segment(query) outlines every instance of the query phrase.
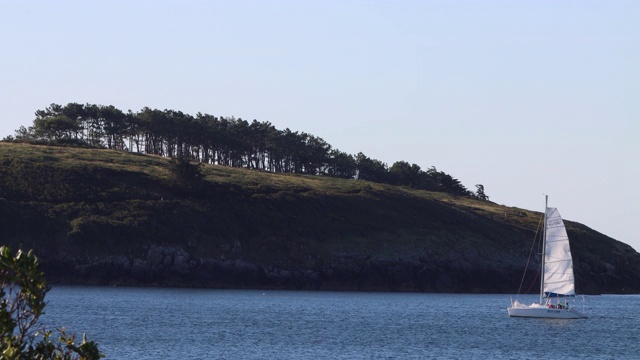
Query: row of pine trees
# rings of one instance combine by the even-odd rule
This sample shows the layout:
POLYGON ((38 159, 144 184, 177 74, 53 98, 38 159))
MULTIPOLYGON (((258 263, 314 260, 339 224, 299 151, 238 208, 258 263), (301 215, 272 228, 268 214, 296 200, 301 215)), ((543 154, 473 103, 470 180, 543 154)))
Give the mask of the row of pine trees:
POLYGON ((460 181, 434 167, 424 171, 417 165, 398 160, 389 168, 386 163, 368 157, 361 152, 356 155, 351 155, 334 148, 321 138, 304 132, 276 129, 270 122, 248 121, 231 117, 221 117, 200 113, 193 116, 180 111, 145 108, 137 112, 124 112, 112 106, 70 103, 64 106, 54 103, 43 110, 38 110, 32 126, 19 128, 14 136, 6 137, 4 141, 32 141, 83 146, 98 147, 178 158, 205 163, 262 170, 272 172, 331 176, 350 179, 356 179, 407 186, 423 190, 446 192, 454 195, 471 196, 487 199, 482 185, 476 185, 477 191, 473 193, 463 186, 460 181))

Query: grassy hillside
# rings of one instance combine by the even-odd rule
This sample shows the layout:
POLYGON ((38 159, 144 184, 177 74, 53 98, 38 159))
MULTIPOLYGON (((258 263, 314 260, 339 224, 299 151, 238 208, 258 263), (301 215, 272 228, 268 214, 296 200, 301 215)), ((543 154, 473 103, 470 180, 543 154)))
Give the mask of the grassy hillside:
MULTIPOLYGON (((542 214, 474 199, 367 182, 326 177, 279 174, 210 165, 200 167, 205 179, 189 192, 179 186, 168 158, 101 149, 56 147, 0 142, 0 243, 36 249, 52 282, 186 286, 486 292, 516 292, 542 214)), ((579 292, 640 292, 640 256, 632 248, 577 223, 567 222, 579 292)), ((524 287, 536 290, 534 274, 525 278, 524 287)))

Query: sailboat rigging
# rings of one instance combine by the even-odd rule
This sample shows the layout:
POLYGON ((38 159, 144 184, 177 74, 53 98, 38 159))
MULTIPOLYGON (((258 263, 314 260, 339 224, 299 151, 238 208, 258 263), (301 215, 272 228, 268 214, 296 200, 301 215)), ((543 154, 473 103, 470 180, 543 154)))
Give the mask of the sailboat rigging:
POLYGON ((542 254, 541 258, 540 295, 539 303, 528 305, 522 304, 516 299, 511 302, 511 306, 507 309, 510 317, 552 318, 573 319, 584 318, 588 317, 570 306, 567 298, 575 296, 575 282, 573 268, 573 262, 569 245, 569 240, 564 223, 557 209, 548 207, 548 196, 545 196, 545 205, 542 254))

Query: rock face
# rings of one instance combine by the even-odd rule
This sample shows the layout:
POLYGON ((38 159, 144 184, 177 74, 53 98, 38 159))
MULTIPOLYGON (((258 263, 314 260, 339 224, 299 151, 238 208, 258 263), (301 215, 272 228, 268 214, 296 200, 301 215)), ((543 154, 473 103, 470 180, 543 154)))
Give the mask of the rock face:
MULTIPOLYGON (((484 258, 476 252, 451 254, 447 256, 419 257, 410 256, 406 258, 355 253, 336 253, 325 258, 309 256, 304 265, 297 266, 285 265, 293 259, 279 259, 270 263, 257 262, 236 258, 198 256, 197 251, 190 253, 184 247, 151 245, 138 257, 122 255, 109 255, 101 260, 78 259, 70 262, 48 257, 44 263, 46 272, 54 283, 69 283, 117 285, 232 288, 252 288, 330 290, 440 292, 489 293, 515 293, 525 268, 522 259, 516 256, 506 257, 498 261, 484 258)), ((639 284, 637 278, 623 276, 623 272, 611 265, 603 265, 609 272, 602 282, 582 287, 578 283, 578 291, 582 293, 596 293, 618 289, 617 293, 635 293, 639 284)), ((536 293, 539 285, 531 283, 536 279, 535 274, 529 274, 526 285, 528 289, 521 290, 536 293)), ((589 272, 588 266, 578 263, 575 270, 589 272)), ((536 269, 535 259, 532 267, 536 269)))
POLYGON ((505 279, 504 270, 486 268, 478 272, 478 264, 450 261, 438 262, 366 257, 355 254, 342 254, 322 261, 321 265, 310 268, 284 268, 271 264, 258 264, 241 259, 203 258, 192 257, 182 248, 163 246, 151 246, 144 258, 131 258, 123 255, 109 256, 102 260, 89 263, 82 261, 62 264, 53 259, 46 259, 44 269, 53 282, 102 284, 107 285, 142 285, 190 287, 301 289, 330 290, 461 292, 508 292, 512 290, 495 279, 505 279))

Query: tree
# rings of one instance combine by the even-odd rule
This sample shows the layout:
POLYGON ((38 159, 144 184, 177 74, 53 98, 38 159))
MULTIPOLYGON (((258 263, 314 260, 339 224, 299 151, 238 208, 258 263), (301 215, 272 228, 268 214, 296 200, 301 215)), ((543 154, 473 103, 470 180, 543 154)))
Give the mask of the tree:
POLYGON ((44 138, 51 141, 65 138, 69 139, 73 138, 73 135, 77 132, 79 128, 76 122, 72 119, 63 115, 43 118, 39 118, 34 121, 34 127, 36 136, 40 138, 44 138))
POLYGON ((125 121, 126 115, 120 110, 112 106, 98 106, 98 114, 99 118, 103 119, 103 124, 104 136, 106 139, 107 148, 112 149, 117 149, 119 150, 124 149, 124 142, 123 138, 126 133, 127 125, 125 121))
POLYGON ((204 175, 201 171, 201 163, 193 163, 185 156, 179 156, 172 159, 170 163, 170 170, 174 177, 176 183, 183 191, 190 192, 196 190, 201 186, 204 175))
POLYGON ((331 147, 328 143, 321 138, 309 134, 303 133, 302 144, 300 155, 300 162, 304 173, 312 175, 316 175, 324 173, 325 168, 328 166, 331 147))
POLYGON ((35 139, 34 130, 32 126, 28 128, 23 127, 25 126, 20 126, 20 127, 16 132, 15 140, 23 141, 26 140, 31 140, 35 139))
POLYGON ((355 158, 351 155, 340 151, 336 149, 331 151, 329 162, 329 167, 327 171, 328 175, 341 178, 352 179, 356 176, 356 162, 355 158))
POLYGON ((85 335, 81 342, 76 342, 74 334, 67 334, 64 328, 59 330, 58 342, 52 341, 52 332, 45 329, 38 331, 33 331, 45 307, 45 296, 49 289, 39 268, 39 261, 30 251, 26 253, 19 249, 14 257, 9 247, 3 245, 0 250, 0 359, 45 359, 68 360, 72 359, 93 360, 102 357, 95 342, 87 340, 85 335))
POLYGON ((377 182, 385 182, 388 177, 387 165, 379 160, 369 158, 360 151, 356 156, 357 179, 370 181, 377 182))
POLYGON ((481 184, 477 184, 475 185, 477 189, 476 192, 476 197, 482 200, 489 200, 489 196, 486 195, 484 191, 484 186, 481 184))
POLYGON ((391 183, 395 185, 404 185, 416 188, 419 188, 420 176, 422 172, 419 166, 415 164, 410 164, 405 161, 396 161, 389 170, 391 183))
POLYGON ((349 179, 357 179, 410 187, 423 190, 447 193, 458 196, 472 196, 480 198, 485 195, 469 191, 457 178, 433 168, 423 171, 418 165, 399 160, 390 167, 382 161, 370 158, 362 153, 351 155, 336 150, 322 138, 303 132, 276 129, 270 122, 248 121, 233 117, 220 117, 199 113, 195 117, 175 110, 159 110, 146 107, 137 112, 129 110, 126 114, 113 106, 70 103, 65 106, 53 104, 43 110, 37 110, 33 126, 17 130, 15 137, 6 137, 4 141, 35 141, 61 145, 86 145, 139 152, 173 158, 185 158, 174 161, 172 170, 178 183, 190 192, 200 185, 195 168, 189 170, 189 161, 264 170, 272 172, 331 176, 349 179))

